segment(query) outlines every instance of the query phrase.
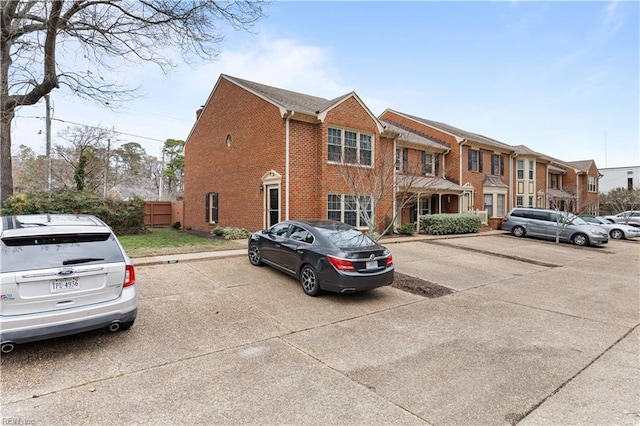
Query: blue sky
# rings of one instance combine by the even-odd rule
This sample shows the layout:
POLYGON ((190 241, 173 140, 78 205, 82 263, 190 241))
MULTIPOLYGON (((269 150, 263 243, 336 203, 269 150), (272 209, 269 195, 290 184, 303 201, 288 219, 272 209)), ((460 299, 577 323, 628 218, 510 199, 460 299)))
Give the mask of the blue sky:
MULTIPOLYGON (((105 126, 120 132, 117 143, 138 142, 152 155, 159 155, 162 142, 167 138, 186 139, 194 122, 196 109, 205 102, 221 73, 329 99, 355 90, 376 116, 388 108, 445 123, 513 145, 523 144, 534 150, 567 161, 594 159, 599 168, 640 165, 640 23, 639 2, 388 2, 301 2, 277 1, 266 8, 267 17, 258 23, 255 34, 230 31, 220 48, 221 54, 217 61, 192 67, 183 64, 167 77, 155 66, 129 67, 116 78, 124 78, 133 86, 142 85, 143 95, 114 113, 89 101, 81 101, 62 91, 53 92, 54 118, 78 123, 105 126)), ((14 122, 13 149, 24 143, 44 153, 43 121, 25 117, 44 116, 44 103, 20 109, 14 122)), ((69 124, 53 121, 53 143, 61 142, 55 135, 69 124)))

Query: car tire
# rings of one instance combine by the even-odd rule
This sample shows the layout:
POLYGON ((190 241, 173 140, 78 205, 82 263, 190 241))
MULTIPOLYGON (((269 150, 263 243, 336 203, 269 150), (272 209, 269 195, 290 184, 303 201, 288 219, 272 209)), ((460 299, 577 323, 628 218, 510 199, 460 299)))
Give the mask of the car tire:
POLYGON ((321 292, 320 288, 319 281, 317 274, 313 267, 309 265, 304 265, 300 272, 300 282, 305 293, 310 296, 317 296, 321 292))
POLYGON ((255 266, 263 266, 260 248, 255 242, 251 242, 249 246, 248 252, 248 256, 251 264, 255 266))
POLYGON ((618 229, 614 229, 610 231, 610 237, 614 239, 623 239, 624 237, 624 233, 622 230, 618 229))
POLYGON ((582 233, 578 233, 574 235, 573 234, 572 241, 573 243, 578 246, 584 246, 588 245, 589 241, 588 236, 582 233))
POLYGON ((521 226, 516 226, 512 228, 512 235, 516 236, 517 237, 523 237, 527 234, 526 233, 525 229, 521 226))

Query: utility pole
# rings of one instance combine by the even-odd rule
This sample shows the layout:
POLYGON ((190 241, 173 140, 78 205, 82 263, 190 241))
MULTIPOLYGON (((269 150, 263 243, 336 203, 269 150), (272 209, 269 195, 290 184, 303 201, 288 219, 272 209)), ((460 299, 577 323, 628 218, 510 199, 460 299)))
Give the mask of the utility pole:
POLYGON ((106 157, 105 163, 104 184, 104 191, 103 195, 106 199, 107 195, 107 191, 108 173, 110 161, 110 138, 108 138, 107 140, 107 144, 106 157))
POLYGON ((50 94, 48 93, 44 95, 45 99, 46 111, 46 150, 47 172, 47 190, 50 194, 52 187, 52 181, 51 158, 51 122, 52 120, 51 116, 50 99, 50 94))

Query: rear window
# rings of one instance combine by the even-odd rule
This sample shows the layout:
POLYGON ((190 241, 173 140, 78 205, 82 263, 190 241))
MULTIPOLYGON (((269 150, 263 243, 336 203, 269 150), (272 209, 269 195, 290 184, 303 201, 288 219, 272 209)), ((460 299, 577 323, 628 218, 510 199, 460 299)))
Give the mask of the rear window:
POLYGON ((124 256, 114 236, 110 233, 100 233, 96 234, 66 234, 25 236, 2 239, 0 243, 1 256, 0 267, 0 273, 34 270, 47 268, 68 267, 87 264, 124 262, 124 256))
POLYGON ((341 230, 318 228, 319 231, 333 243, 336 247, 344 249, 375 246, 376 244, 371 238, 356 229, 346 229, 341 230))

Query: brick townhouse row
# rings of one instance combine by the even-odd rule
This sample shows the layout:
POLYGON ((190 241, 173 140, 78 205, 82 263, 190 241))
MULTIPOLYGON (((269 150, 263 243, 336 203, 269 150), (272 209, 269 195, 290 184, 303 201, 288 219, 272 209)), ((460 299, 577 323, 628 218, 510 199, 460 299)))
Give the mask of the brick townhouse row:
POLYGON ((478 213, 485 218, 500 218, 513 206, 553 207, 568 211, 597 213, 599 172, 594 161, 563 161, 535 151, 523 145, 514 146, 442 123, 387 109, 377 118, 354 91, 331 100, 286 90, 222 74, 218 79, 205 104, 196 112, 196 121, 185 144, 184 226, 204 230, 217 226, 241 227, 252 231, 267 227, 282 220, 300 218, 328 218, 340 220, 363 228, 373 220, 379 231, 391 221, 397 226, 417 222, 421 215, 437 213, 478 213))

